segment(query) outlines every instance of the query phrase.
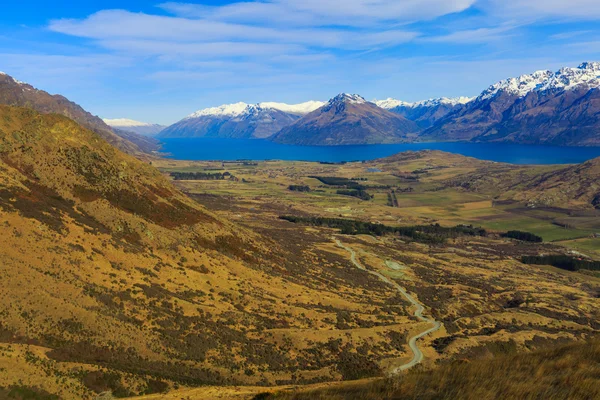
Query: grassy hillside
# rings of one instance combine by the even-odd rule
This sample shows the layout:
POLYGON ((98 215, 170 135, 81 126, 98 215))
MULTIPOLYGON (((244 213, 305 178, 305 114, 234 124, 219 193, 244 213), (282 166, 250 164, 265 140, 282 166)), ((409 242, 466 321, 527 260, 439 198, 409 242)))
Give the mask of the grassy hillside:
POLYGON ((157 149, 158 142, 130 132, 116 132, 98 117, 88 112, 77 104, 60 95, 52 95, 44 91, 37 89, 30 85, 16 80, 5 74, 0 74, 0 104, 11 106, 29 108, 43 114, 57 114, 65 116, 73 120, 82 126, 93 131, 114 146, 123 151, 133 155, 142 156, 144 152, 148 153, 157 149))
POLYGON ((489 360, 473 362, 464 361, 447 364, 432 370, 415 371, 397 378, 350 384, 334 385, 330 388, 322 388, 311 390, 285 391, 274 394, 254 397, 263 399, 294 400, 309 400, 327 399, 338 400, 421 399, 498 399, 590 399, 600 397, 600 341, 596 339, 588 342, 567 345, 551 349, 522 354, 500 356, 489 360))
POLYGON ((369 275, 355 270, 337 251, 319 249, 316 236, 272 225, 278 232, 270 236, 253 232, 211 212, 177 190, 155 168, 115 149, 95 133, 60 115, 41 115, 30 109, 0 106, 0 273, 3 281, 0 296, 0 389, 7 391, 46 393, 67 399, 93 398, 96 393, 108 390, 120 397, 162 391, 182 386, 245 384, 273 385, 277 383, 337 380, 353 376, 354 366, 366 364, 359 372, 370 377, 382 372, 373 360, 386 356, 405 357, 406 351, 389 332, 391 324, 401 334, 412 324, 402 305, 390 304, 394 291, 369 275))

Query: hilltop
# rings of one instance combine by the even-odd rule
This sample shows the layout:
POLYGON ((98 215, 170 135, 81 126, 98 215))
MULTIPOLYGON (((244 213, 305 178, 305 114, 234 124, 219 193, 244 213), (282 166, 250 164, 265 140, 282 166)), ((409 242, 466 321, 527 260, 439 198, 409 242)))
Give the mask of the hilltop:
POLYGON ((19 81, 4 73, 0 73, 0 104, 11 106, 17 106, 30 108, 44 114, 59 114, 67 117, 73 120, 82 126, 95 132, 112 145, 127 153, 140 156, 145 152, 137 144, 143 145, 148 141, 135 134, 129 133, 126 135, 120 136, 100 118, 90 113, 77 104, 60 95, 52 95, 42 90, 37 89, 27 83, 19 81))

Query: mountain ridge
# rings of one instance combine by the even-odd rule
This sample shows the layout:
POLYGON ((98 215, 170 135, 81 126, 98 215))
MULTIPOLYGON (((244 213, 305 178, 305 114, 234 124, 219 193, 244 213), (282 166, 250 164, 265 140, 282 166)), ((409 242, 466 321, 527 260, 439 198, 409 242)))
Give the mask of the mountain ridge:
POLYGON ((269 139, 275 142, 286 144, 315 145, 332 145, 393 143, 407 140, 418 128, 415 123, 382 108, 358 95, 342 93, 331 99, 322 107, 306 115, 291 125, 284 128, 269 139))
POLYGON ((348 104, 373 104, 380 108, 398 115, 409 122, 394 121, 387 113, 372 110, 370 117, 364 120, 346 115, 350 120, 343 122, 336 118, 335 125, 345 124, 345 129, 355 130, 349 136, 356 136, 351 139, 335 134, 336 126, 326 128, 323 119, 318 129, 315 125, 308 129, 297 122, 319 109, 326 108, 330 102, 310 101, 298 104, 268 102, 249 104, 242 102, 201 109, 162 131, 161 137, 206 137, 271 139, 276 142, 292 144, 309 143, 322 145, 380 143, 415 140, 436 141, 508 142, 526 144, 542 144, 576 146, 600 146, 600 62, 585 62, 576 67, 564 67, 555 72, 544 70, 505 79, 491 85, 475 97, 437 98, 413 102, 408 102, 391 98, 369 102, 362 100, 348 98, 348 104), (336 137, 317 139, 309 137, 316 134, 316 130, 330 129, 330 133, 336 137), (377 135, 361 139, 360 129, 375 131, 377 135), (292 129, 301 129, 303 133, 295 134, 291 140, 292 129), (394 137, 399 132, 403 133, 400 138, 394 137), (310 136, 302 139, 302 134, 310 136))
POLYGON ((105 123, 115 130, 123 131, 145 136, 156 136, 163 130, 168 126, 163 125, 148 123, 125 118, 120 118, 116 119, 102 119, 105 123))
POLYGON ((79 124, 97 133, 110 143, 120 149, 128 153, 141 157, 146 157, 145 153, 135 141, 139 138, 134 135, 130 135, 126 138, 118 135, 100 118, 87 111, 80 106, 61 95, 53 95, 36 88, 29 84, 18 80, 5 73, 0 73, 0 104, 11 106, 29 107, 43 114, 54 113, 62 115, 72 119, 79 124))
POLYGON ((295 121, 322 103, 314 101, 292 105, 284 103, 267 102, 254 104, 249 104, 241 102, 203 109, 189 115, 180 121, 164 129, 158 136, 163 138, 178 137, 206 137, 239 138, 247 139, 252 138, 267 138, 295 121))
POLYGON ((434 126, 421 133, 420 137, 430 140, 490 142, 512 142, 526 144, 575 145, 600 145, 600 62, 585 62, 575 68, 564 67, 556 72, 546 71, 539 71, 516 78, 509 78, 492 85, 485 90, 474 100, 462 106, 454 112, 436 122, 434 126))

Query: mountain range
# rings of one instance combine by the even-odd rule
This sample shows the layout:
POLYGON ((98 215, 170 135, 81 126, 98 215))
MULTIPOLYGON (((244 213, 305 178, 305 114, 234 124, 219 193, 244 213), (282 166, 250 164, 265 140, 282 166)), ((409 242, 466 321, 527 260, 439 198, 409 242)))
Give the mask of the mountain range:
POLYGON ((422 129, 426 129, 431 127, 438 121, 473 100, 473 98, 464 97, 452 98, 444 98, 432 99, 411 103, 391 98, 374 102, 380 107, 401 115, 406 118, 416 123, 422 129))
POLYGON ((121 118, 119 119, 102 119, 105 123, 114 129, 130 132, 146 136, 154 136, 158 134, 168 126, 137 121, 129 119, 121 118))
POLYGON ((278 132, 283 128, 293 123, 304 115, 322 106, 322 102, 311 101, 305 103, 293 105, 269 102, 254 104, 239 103, 210 108, 198 111, 162 131, 159 137, 212 137, 235 138, 267 138, 278 132))
POLYGON ((260 103, 253 105, 239 103, 200 110, 164 130, 160 137, 267 138, 279 143, 329 145, 384 143, 404 141, 443 141, 506 142, 530 144, 569 145, 600 145, 600 62, 586 62, 574 68, 566 67, 554 72, 546 70, 506 79, 490 86, 477 97, 439 98, 411 103, 391 98, 370 103, 360 96, 343 93, 326 102, 312 101, 298 105, 288 105, 280 103, 260 103), (392 113, 402 118, 392 117, 392 113))
POLYGON ((572 145, 600 145, 600 63, 586 62, 575 68, 563 68, 556 72, 548 71, 537 71, 532 74, 504 80, 491 86, 480 94, 477 98, 444 117, 432 127, 420 134, 423 139, 451 141, 463 140, 481 142, 509 142, 533 144, 572 145))
POLYGON ((203 109, 168 127, 126 119, 100 119, 64 97, 50 94, 0 72, 0 104, 29 107, 41 113, 56 113, 69 117, 127 153, 140 156, 160 150, 159 138, 208 137, 245 139, 266 139, 285 144, 335 145, 388 143, 414 141, 446 141, 501 142, 577 146, 600 146, 600 62, 586 62, 574 68, 566 67, 555 72, 544 70, 497 82, 486 89, 477 97, 441 98, 410 103, 392 98, 370 102, 360 96, 343 93, 326 102, 313 101, 297 104, 266 102, 254 104, 238 103, 203 109))

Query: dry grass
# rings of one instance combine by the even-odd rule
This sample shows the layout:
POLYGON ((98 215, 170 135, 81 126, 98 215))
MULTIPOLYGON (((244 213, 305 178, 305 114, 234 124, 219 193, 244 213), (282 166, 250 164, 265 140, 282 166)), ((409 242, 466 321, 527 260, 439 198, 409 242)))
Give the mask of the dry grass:
POLYGON ((471 400, 498 399, 589 399, 600 398, 600 340, 567 345, 553 349, 522 354, 497 357, 491 360, 472 362, 455 362, 430 371, 416 371, 397 378, 358 384, 343 384, 333 388, 304 391, 279 392, 275 394, 257 398, 287 400, 307 400, 332 399, 357 400, 402 399, 445 399, 449 400, 460 399, 471 400))

